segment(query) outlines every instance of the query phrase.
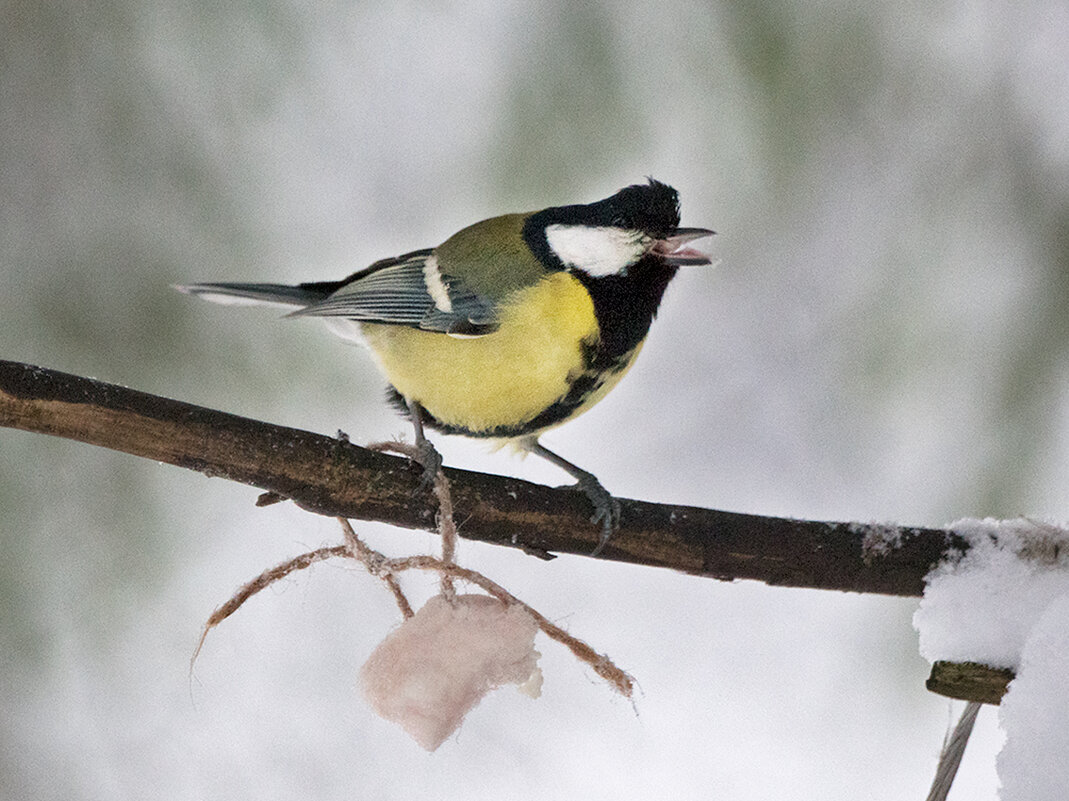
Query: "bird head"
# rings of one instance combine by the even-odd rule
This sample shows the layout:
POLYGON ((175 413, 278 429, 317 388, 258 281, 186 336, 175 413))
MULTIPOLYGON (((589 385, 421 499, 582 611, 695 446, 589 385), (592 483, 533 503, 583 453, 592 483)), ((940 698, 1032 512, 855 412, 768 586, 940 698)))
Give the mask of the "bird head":
POLYGON ((524 236, 533 250, 548 266, 581 272, 592 278, 626 274, 630 267, 650 256, 670 269, 687 265, 704 265, 712 263, 708 255, 687 245, 693 241, 712 235, 709 229, 680 227, 679 199, 676 189, 650 178, 647 183, 628 186, 608 198, 589 204, 552 207, 530 215, 524 226, 524 236))

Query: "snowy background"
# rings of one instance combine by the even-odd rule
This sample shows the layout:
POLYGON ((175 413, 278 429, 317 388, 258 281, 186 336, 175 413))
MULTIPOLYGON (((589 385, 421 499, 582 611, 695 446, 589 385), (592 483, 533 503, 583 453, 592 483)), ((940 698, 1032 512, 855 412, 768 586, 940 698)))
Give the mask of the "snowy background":
MULTIPOLYGON (((714 227, 718 269, 689 271, 673 283, 642 358, 624 383, 593 411, 545 440, 623 496, 800 517, 939 525, 963 516, 1069 515, 1069 12, 1063 2, 808 3, 452 2, 0 2, 0 358, 36 363, 270 421, 369 442, 408 430, 381 401, 382 383, 366 357, 311 323, 279 320, 271 310, 217 308, 174 293, 169 284, 199 280, 302 280, 338 277, 379 257, 437 243, 463 225, 497 213, 596 200, 651 174, 681 190, 684 224, 714 227)), ((211 635, 191 677, 187 665, 204 619, 237 585, 279 560, 340 538, 336 526, 283 505, 254 509, 255 490, 69 442, 0 429, 0 797, 45 799, 488 798, 923 799, 954 706, 926 692, 910 600, 734 585, 574 557, 543 563, 511 551, 462 543, 461 558, 616 660, 640 681, 634 709, 553 643, 538 639, 546 681, 538 702, 506 688, 480 705, 433 756, 371 713, 356 692, 357 670, 398 617, 381 585, 347 564, 320 565, 263 594, 211 635)), ((983 709, 951 799, 995 799, 1000 736, 994 710, 983 709)), ((440 440, 447 463, 561 484, 555 469, 457 440, 440 440)), ((362 525, 358 530, 391 555, 434 548, 433 536, 362 525)), ((433 578, 407 579, 417 599, 436 591, 433 578)))

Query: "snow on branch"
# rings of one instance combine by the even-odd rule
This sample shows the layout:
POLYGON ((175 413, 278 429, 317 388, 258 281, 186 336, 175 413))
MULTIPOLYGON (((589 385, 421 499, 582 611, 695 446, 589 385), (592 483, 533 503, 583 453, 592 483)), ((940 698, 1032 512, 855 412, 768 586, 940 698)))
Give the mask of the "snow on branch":
POLYGON ((947 527, 969 544, 960 554, 951 555, 931 574, 914 623, 919 632, 921 654, 935 663, 929 688, 986 703, 1001 703, 998 716, 1007 740, 997 760, 1002 801, 1035 801, 1064 798, 1069 782, 1069 765, 1064 758, 1069 749, 1069 529, 1047 522, 1021 518, 1009 520, 961 520, 947 527), (971 681, 988 694, 958 694, 965 681, 971 681))

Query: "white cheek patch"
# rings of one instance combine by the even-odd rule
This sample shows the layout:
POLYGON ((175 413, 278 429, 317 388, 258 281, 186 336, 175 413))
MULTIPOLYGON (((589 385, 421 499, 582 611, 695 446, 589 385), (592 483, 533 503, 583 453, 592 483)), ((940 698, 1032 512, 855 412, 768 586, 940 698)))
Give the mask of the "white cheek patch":
POLYGON ((579 225, 565 225, 555 224, 546 227, 547 243, 565 266, 579 269, 594 277, 600 277, 620 273, 640 258, 648 250, 649 240, 642 233, 613 227, 594 227, 579 225))

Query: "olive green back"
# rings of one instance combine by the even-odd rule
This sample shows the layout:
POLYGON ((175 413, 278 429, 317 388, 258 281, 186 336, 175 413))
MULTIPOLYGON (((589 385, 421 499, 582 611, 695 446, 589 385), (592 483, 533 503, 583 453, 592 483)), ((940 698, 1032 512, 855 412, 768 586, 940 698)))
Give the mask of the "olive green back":
POLYGON ((444 276, 455 276, 461 279, 469 289, 494 301, 500 300, 513 292, 533 285, 546 274, 546 269, 531 252, 522 236, 523 222, 530 215, 521 213, 505 215, 484 220, 462 229, 436 248, 439 270, 444 276))

